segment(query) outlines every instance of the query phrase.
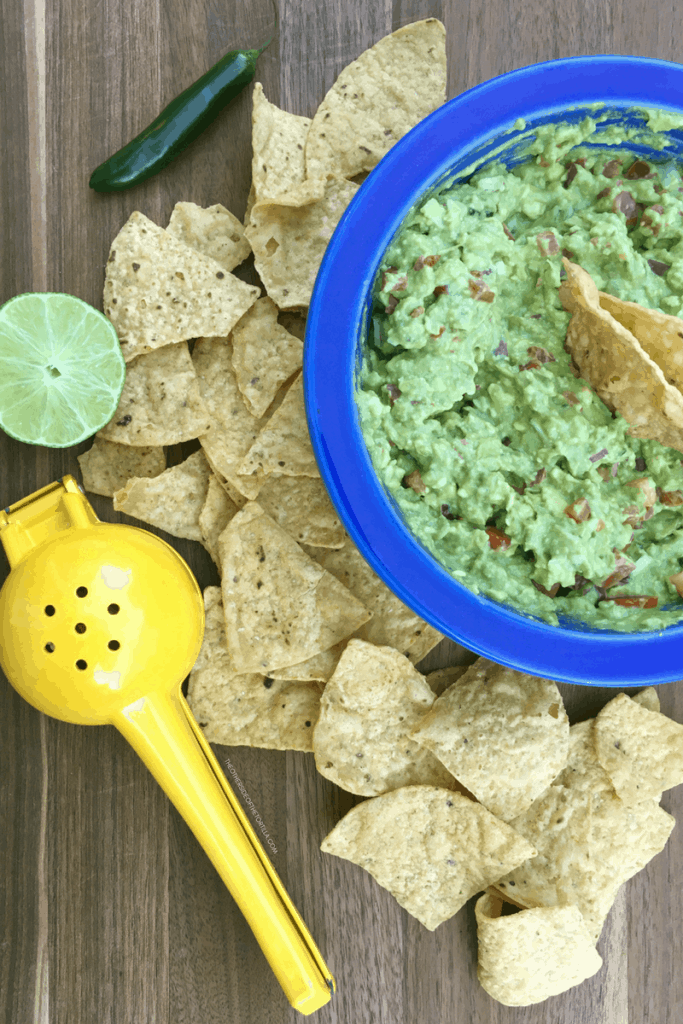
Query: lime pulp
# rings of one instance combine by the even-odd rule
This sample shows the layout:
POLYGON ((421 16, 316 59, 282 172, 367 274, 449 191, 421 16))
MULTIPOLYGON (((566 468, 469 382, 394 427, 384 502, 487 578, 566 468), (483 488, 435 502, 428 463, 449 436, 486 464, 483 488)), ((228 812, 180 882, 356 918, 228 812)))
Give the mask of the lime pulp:
POLYGON ((0 427, 13 438, 26 443, 58 448, 74 445, 92 436, 112 418, 118 405, 125 379, 125 363, 115 329, 104 315, 84 301, 68 294, 47 292, 19 294, 0 307, 0 427))

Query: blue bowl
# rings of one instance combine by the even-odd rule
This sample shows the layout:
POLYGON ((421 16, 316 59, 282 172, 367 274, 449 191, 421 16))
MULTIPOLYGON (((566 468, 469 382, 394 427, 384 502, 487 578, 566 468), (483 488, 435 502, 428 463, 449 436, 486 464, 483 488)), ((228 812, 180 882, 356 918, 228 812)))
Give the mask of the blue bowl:
MULTIPOLYGON (((644 125, 632 108, 662 108, 683 116, 683 65, 645 58, 604 55, 550 61, 513 71, 471 89, 435 111, 393 147, 359 189, 335 231, 318 274, 308 316, 304 361, 306 411, 313 446, 323 480, 344 526, 367 561, 389 587, 410 608, 450 638, 495 661, 538 676, 589 685, 622 686, 668 682, 683 677, 683 624, 657 632, 623 633, 566 625, 552 626, 464 588, 435 559, 406 526, 399 508, 375 474, 360 428, 355 396, 371 304, 372 287, 383 255, 412 207, 427 194, 509 140, 510 145, 499 157, 509 167, 521 161, 514 122, 523 117, 527 129, 552 121, 576 122, 596 113, 591 105, 602 101, 615 116, 605 124, 644 125)), ((658 160, 683 158, 683 131, 665 133, 674 145, 664 153, 629 143, 627 148, 658 160)))

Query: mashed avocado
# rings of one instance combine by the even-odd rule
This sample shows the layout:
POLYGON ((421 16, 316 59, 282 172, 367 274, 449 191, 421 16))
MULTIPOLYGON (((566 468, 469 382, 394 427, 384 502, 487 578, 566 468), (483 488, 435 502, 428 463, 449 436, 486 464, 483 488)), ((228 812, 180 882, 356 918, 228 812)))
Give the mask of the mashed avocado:
MULTIPOLYGON (((549 125, 537 129, 529 160, 508 171, 502 162, 489 163, 466 182, 445 187, 412 211, 384 257, 375 287, 372 326, 357 396, 363 433, 377 473, 397 502, 411 530, 462 585, 546 621, 626 631, 659 630, 683 619, 683 602, 670 578, 683 570, 683 455, 656 442, 630 438, 626 420, 608 409, 574 367, 563 345, 570 316, 558 298, 563 255, 586 269, 602 292, 677 316, 683 315, 683 179, 671 160, 650 161, 623 146, 635 134, 610 128, 609 149, 585 146, 597 123, 588 117, 580 125, 549 125)), ((657 130, 681 125, 663 112, 650 111, 650 123, 657 130)))

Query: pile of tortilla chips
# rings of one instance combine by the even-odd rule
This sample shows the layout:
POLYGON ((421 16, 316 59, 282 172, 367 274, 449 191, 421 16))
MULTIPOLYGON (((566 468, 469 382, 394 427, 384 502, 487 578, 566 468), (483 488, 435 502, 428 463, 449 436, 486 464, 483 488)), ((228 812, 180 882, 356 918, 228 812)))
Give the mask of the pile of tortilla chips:
POLYGON ((190 202, 178 202, 165 229, 135 211, 113 240, 105 272, 103 308, 117 330, 128 369, 118 410, 80 461, 85 489, 113 497, 115 509, 175 535, 202 543, 217 564, 223 585, 206 590, 207 614, 222 616, 223 628, 207 631, 204 650, 193 675, 190 694, 210 738, 227 742, 263 742, 263 723, 237 723, 225 715, 225 692, 213 708, 217 661, 224 692, 270 691, 288 690, 287 716, 278 715, 279 729, 270 731, 268 745, 310 750, 315 701, 352 637, 391 647, 416 663, 442 636, 406 608, 372 572, 346 536, 319 475, 306 423, 302 370, 304 317, 320 261, 336 224, 359 185, 351 179, 371 169, 396 140, 445 100, 445 33, 442 23, 428 18, 383 38, 342 73, 312 120, 290 114, 270 103, 257 82, 253 92, 252 187, 244 225, 219 203, 205 210, 190 202), (265 290, 245 283, 232 272, 252 253, 265 290), (198 449, 179 464, 166 468, 169 447, 197 439, 198 449))
POLYGON ((659 714, 655 691, 614 698, 595 720, 570 729, 557 685, 483 661, 422 676, 415 666, 442 637, 400 602, 373 572, 348 538, 322 484, 310 443, 303 402, 302 328, 317 269, 334 227, 358 186, 354 179, 370 171, 395 141, 445 99, 445 29, 433 18, 390 34, 342 72, 312 120, 278 110, 256 85, 253 96, 253 182, 244 226, 220 204, 205 210, 189 202, 178 202, 165 229, 134 212, 113 241, 105 275, 104 310, 119 334, 128 373, 118 411, 79 460, 86 490, 113 497, 115 509, 173 535, 202 543, 217 566, 220 585, 205 588, 206 630, 189 685, 188 702, 209 740, 230 745, 312 751, 320 774, 366 799, 351 810, 323 841, 322 849, 362 866, 428 929, 436 929, 478 892, 479 980, 494 998, 511 1006, 538 1002, 592 976, 603 963, 594 947, 618 887, 663 848, 674 822, 658 805, 662 790, 683 781, 683 728, 659 714), (252 252, 265 292, 231 273, 252 252), (199 447, 180 463, 167 448, 192 439, 199 447))
POLYGON ((318 770, 348 791, 371 797, 353 808, 323 841, 322 849, 363 867, 427 928, 433 930, 454 915, 472 895, 485 891, 475 906, 479 944, 478 979, 489 994, 504 1005, 522 1006, 540 1002, 593 976, 603 963, 595 947, 619 888, 663 849, 676 822, 658 805, 663 791, 683 782, 683 727, 661 714, 655 689, 645 689, 633 699, 621 692, 593 719, 570 727, 556 684, 520 673, 480 658, 442 690, 444 671, 423 678, 409 665, 392 665, 387 647, 365 652, 366 669, 359 662, 363 641, 351 640, 324 691, 312 741, 318 770), (432 763, 419 757, 429 751, 451 775, 439 783, 432 763))

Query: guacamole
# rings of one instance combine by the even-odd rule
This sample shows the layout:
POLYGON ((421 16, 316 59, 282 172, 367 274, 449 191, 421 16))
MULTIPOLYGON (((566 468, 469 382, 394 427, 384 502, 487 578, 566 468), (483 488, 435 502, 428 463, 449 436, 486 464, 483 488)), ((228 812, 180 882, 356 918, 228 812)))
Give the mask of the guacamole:
MULTIPOLYGON (((683 454, 654 441, 631 438, 628 421, 610 410, 578 373, 563 345, 570 317, 558 297, 563 256, 585 268, 601 291, 677 316, 683 316, 683 181, 679 169, 664 153, 656 162, 627 149, 635 132, 611 128, 603 149, 586 145, 600 117, 573 125, 549 125, 537 128, 526 161, 509 170, 498 160, 477 171, 469 180, 444 187, 414 208, 386 253, 375 285, 373 315, 357 395, 362 431, 376 471, 418 539, 464 586, 551 623, 626 631, 659 630, 683 619, 682 578, 683 564, 683 454)), ((655 131, 683 124, 664 112, 648 111, 649 125, 655 131)))

